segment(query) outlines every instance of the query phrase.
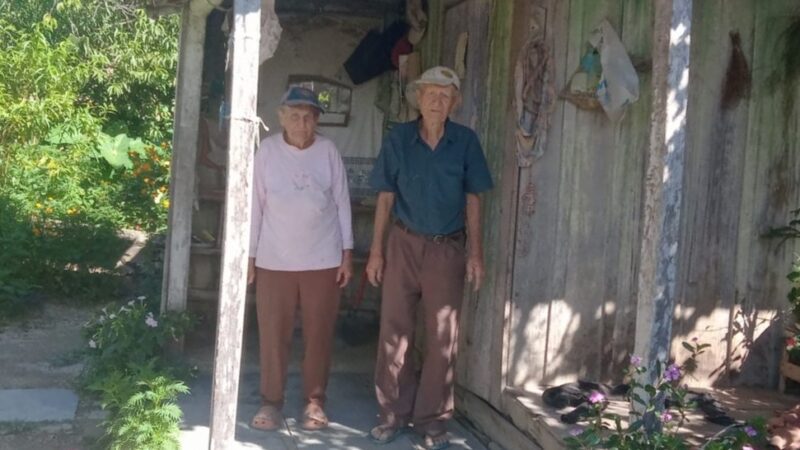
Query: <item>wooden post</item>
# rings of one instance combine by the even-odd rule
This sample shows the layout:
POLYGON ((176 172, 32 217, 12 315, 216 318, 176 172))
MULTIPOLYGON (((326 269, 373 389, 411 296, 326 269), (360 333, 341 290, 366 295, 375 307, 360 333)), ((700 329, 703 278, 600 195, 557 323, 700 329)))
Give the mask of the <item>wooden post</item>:
POLYGON ((228 144, 229 152, 226 192, 222 263, 214 366, 209 449, 218 450, 230 448, 235 441, 236 416, 246 293, 252 194, 251 190, 253 155, 257 142, 256 108, 258 79, 261 0, 235 0, 234 9, 230 131, 228 144))
POLYGON ((656 0, 653 45, 653 108, 651 122, 650 146, 647 158, 643 227, 638 285, 637 314, 634 353, 641 356, 649 369, 649 382, 652 378, 655 361, 669 358, 675 299, 684 159, 686 144, 686 121, 687 117, 692 0, 656 0))
POLYGON ((187 297, 192 223, 192 210, 194 198, 196 154, 201 102, 201 91, 205 36, 207 15, 220 0, 202 1, 197 0, 183 6, 176 93, 176 101, 170 186, 170 204, 162 286, 162 310, 179 311, 185 310, 187 297))

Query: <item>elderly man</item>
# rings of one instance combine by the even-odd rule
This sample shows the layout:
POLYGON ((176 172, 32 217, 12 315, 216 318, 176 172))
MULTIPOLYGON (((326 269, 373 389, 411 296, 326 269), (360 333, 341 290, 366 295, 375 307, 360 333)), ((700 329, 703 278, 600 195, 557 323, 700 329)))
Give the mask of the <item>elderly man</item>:
POLYGON ((352 252, 353 244, 350 203, 345 169, 340 154, 332 141, 316 134, 318 119, 323 109, 312 90, 291 86, 282 99, 278 117, 284 132, 269 137, 262 141, 255 158, 249 277, 256 285, 260 348, 262 406, 251 422, 254 428, 273 431, 284 423, 281 413, 296 309, 300 309, 305 348, 302 369, 306 406, 301 425, 307 429, 322 429, 329 424, 323 408, 330 365, 335 322, 339 306, 340 288, 345 287, 352 275, 352 252))
POLYGON ((380 422, 369 434, 376 443, 388 443, 410 423, 423 437, 427 448, 440 449, 449 445, 445 423, 453 414, 454 360, 456 353, 459 312, 463 295, 465 276, 477 291, 484 276, 480 223, 480 202, 478 194, 492 188, 492 180, 478 138, 472 130, 449 120, 448 115, 460 104, 459 79, 453 71, 444 67, 435 67, 425 72, 415 83, 415 93, 421 116, 419 120, 394 127, 384 142, 371 177, 371 185, 379 191, 375 219, 373 240, 366 270, 370 282, 376 286, 382 282, 381 324, 375 380, 377 397, 380 408, 380 422), (421 308, 426 341, 421 372, 418 379, 412 356, 417 308, 421 308), (389 233, 384 260, 384 235, 388 229, 389 233), (390 225, 390 211, 395 218, 390 225))

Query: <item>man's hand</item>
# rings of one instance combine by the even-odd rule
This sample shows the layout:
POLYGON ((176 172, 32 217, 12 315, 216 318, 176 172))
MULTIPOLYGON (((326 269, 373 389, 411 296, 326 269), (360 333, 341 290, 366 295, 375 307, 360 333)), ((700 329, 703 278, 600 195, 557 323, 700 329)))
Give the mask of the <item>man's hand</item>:
POLYGON ((481 255, 470 255, 467 260, 466 270, 467 274, 467 281, 473 285, 473 291, 477 292, 481 287, 485 274, 483 259, 481 255))
POLYGON ((381 283, 383 279, 384 260, 383 255, 371 252, 369 256, 365 271, 366 271, 368 279, 371 284, 376 287, 381 283))
POLYGON ((339 287, 342 288, 346 287, 349 282, 352 278, 353 274, 352 263, 352 250, 344 250, 343 253, 342 263, 338 269, 336 277, 336 282, 339 287))
POLYGON ((247 283, 248 285, 253 283, 255 280, 255 276, 256 272, 255 267, 255 258, 250 258, 249 257, 248 262, 247 283))

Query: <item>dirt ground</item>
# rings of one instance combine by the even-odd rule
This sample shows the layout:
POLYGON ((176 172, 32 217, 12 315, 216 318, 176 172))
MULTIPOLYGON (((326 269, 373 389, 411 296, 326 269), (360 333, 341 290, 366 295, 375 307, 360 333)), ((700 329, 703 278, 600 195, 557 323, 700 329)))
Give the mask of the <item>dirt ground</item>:
MULTIPOLYGON (((80 335, 82 326, 90 317, 96 307, 76 307, 47 302, 41 311, 26 319, 0 328, 0 389, 49 388, 75 388, 74 382, 82 369, 78 352, 86 345, 80 335)), ((75 422, 54 424, 0 423, 0 450, 63 450, 88 449, 90 440, 85 436, 98 436, 101 431, 96 427, 101 418, 96 408, 81 402, 75 422)))

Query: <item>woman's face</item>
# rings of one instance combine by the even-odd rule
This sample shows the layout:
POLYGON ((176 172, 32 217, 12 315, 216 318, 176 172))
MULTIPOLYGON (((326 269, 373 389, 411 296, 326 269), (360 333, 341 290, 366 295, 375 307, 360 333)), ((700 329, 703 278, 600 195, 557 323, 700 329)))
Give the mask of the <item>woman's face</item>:
POLYGON ((279 119, 288 143, 299 148, 305 148, 313 141, 319 117, 319 112, 316 108, 309 106, 287 106, 280 109, 279 119))

